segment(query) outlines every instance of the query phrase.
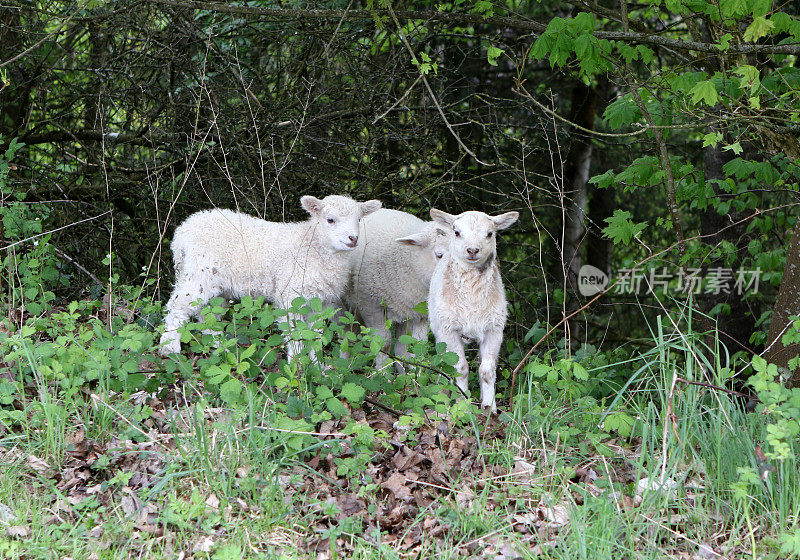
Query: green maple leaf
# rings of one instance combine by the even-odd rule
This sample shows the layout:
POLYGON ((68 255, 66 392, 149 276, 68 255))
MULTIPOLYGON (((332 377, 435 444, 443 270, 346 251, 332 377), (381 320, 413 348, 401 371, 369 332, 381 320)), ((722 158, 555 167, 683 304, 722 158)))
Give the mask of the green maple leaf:
POLYGON ((722 133, 715 132, 704 135, 702 147, 710 146, 715 148, 719 141, 723 139, 722 133))
POLYGON ((749 25, 744 34, 744 40, 748 42, 754 42, 764 36, 769 34, 770 30, 774 28, 774 24, 771 20, 767 20, 764 16, 759 16, 754 18, 753 22, 749 25))
POLYGON ((632 416, 624 412, 615 412, 607 416, 604 421, 603 426, 607 431, 615 431, 623 437, 627 437, 630 436, 635 420, 632 416))
POLYGON ((700 82, 699 82, 691 89, 689 93, 692 97, 691 100, 692 104, 697 104, 701 101, 705 102, 707 105, 712 106, 716 104, 719 100, 719 96, 715 87, 711 80, 705 80, 700 82))
POLYGON ((633 99, 628 96, 624 96, 617 99, 608 105, 603 115, 604 120, 614 129, 618 129, 625 125, 638 121, 641 115, 633 99))
POLYGON ((735 155, 739 155, 742 153, 743 149, 738 141, 734 143, 729 145, 724 146, 723 149, 725 151, 733 151, 735 155))
POLYGON ((758 69, 750 65, 744 65, 735 69, 734 73, 741 76, 740 83, 740 87, 743 89, 750 89, 751 92, 756 90, 760 85, 760 73, 758 69))
POLYGON ((602 230, 605 236, 612 240, 613 244, 629 244, 631 239, 637 235, 648 226, 644 223, 634 223, 631 219, 631 213, 619 209, 615 211, 613 216, 604 220, 610 224, 602 230))
POLYGON ((497 66, 497 59, 504 53, 503 49, 494 46, 490 46, 487 50, 487 59, 489 64, 493 66, 497 66))

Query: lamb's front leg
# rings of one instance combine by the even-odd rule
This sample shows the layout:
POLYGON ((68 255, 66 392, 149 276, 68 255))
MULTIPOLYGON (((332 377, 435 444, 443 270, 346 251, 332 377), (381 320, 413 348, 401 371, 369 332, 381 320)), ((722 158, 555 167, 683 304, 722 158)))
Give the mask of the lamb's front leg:
POLYGON ((481 399, 481 406, 485 408, 490 408, 492 412, 496 412, 495 392, 496 374, 499 353, 501 348, 503 335, 502 331, 490 331, 485 334, 483 339, 480 343, 480 363, 479 372, 481 399))
MULTIPOLYGON (((296 327, 297 323, 301 321, 305 322, 307 319, 304 315, 295 313, 287 313, 286 319, 288 324, 288 327, 285 334, 286 342, 286 358, 287 362, 291 362, 297 355, 301 354, 303 347, 303 340, 295 340, 291 338, 291 333, 296 327)), ((314 351, 312 348, 309 352, 309 357, 311 361, 316 361, 316 356, 314 351)))
POLYGON ((470 394, 468 385, 469 373, 469 368, 464 349, 464 343, 460 333, 448 330, 442 332, 436 333, 436 342, 446 342, 448 351, 456 353, 458 358, 455 368, 459 374, 456 380, 456 384, 468 399, 470 394))
POLYGON ((392 334, 386 326, 387 319, 385 311, 382 307, 375 305, 361 305, 360 314, 365 326, 376 330, 375 334, 379 336, 384 340, 384 344, 381 350, 376 357, 376 370, 383 370, 389 363, 389 358, 386 352, 391 348, 392 334))

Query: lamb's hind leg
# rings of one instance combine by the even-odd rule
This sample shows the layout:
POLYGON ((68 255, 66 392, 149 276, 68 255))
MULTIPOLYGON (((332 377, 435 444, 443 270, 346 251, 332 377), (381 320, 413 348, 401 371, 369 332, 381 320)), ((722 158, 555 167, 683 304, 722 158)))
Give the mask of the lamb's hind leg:
MULTIPOLYGON (((221 321, 225 313, 229 306, 228 299, 223 299, 222 303, 218 307, 223 309, 222 313, 214 313, 217 322, 221 321)), ((215 329, 207 328, 202 331, 203 334, 212 336, 216 338, 222 336, 223 332, 215 329)), ((202 313, 202 309, 201 311, 198 313, 202 313)))
POLYGON ((202 307, 213 297, 217 295, 200 281, 189 277, 184 277, 179 280, 166 306, 168 312, 165 318, 165 328, 160 340, 161 346, 159 351, 162 356, 167 356, 174 353, 180 353, 180 335, 177 331, 179 327, 188 321, 190 317, 196 316, 202 307), (199 299, 199 305, 194 305, 199 299))
MULTIPOLYGON (((400 334, 410 334, 413 339, 420 341, 426 341, 428 334, 428 323, 426 318, 421 319, 409 319, 402 323, 399 330, 400 334)), ((395 354, 399 357, 409 361, 414 361, 414 357, 409 351, 407 345, 398 340, 395 344, 395 354)), ((398 362, 397 367, 399 374, 406 373, 402 363, 398 362)))
MULTIPOLYGON (((295 358, 302 353, 304 344, 303 340, 294 340, 291 336, 292 332, 296 327, 298 323, 307 321, 307 317, 302 314, 287 311, 285 319, 286 327, 284 331, 284 336, 286 343, 286 358, 287 362, 292 362, 295 358)), ((288 310, 292 308, 291 302, 277 300, 275 304, 278 308, 288 310)), ((309 357, 312 362, 318 361, 315 353, 312 348, 309 352, 309 357)), ((277 322, 280 324, 284 322, 280 317, 277 322)))
POLYGON ((365 326, 376 330, 375 334, 379 336, 384 340, 384 344, 381 350, 376 357, 376 369, 383 370, 389 363, 389 357, 385 351, 391 350, 392 334, 386 326, 387 319, 385 311, 382 307, 362 305, 360 311, 360 315, 365 326))

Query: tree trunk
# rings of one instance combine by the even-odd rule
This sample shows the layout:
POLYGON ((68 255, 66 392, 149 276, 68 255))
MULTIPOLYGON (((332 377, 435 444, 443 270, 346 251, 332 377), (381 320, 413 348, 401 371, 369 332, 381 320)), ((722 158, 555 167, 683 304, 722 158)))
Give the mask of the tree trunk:
POLYGON ((614 207, 615 193, 614 189, 593 189, 588 206, 588 216, 591 227, 587 230, 586 253, 586 263, 595 267, 611 276, 611 252, 612 244, 610 240, 602 235, 602 229, 606 224, 605 220, 613 215, 614 207))
MULTIPOLYGON (((800 220, 793 230, 792 237, 787 252, 786 261, 782 281, 774 307, 768 336, 765 357, 767 361, 777 364, 781 368, 786 368, 790 359, 800 355, 800 344, 795 343, 787 345, 782 344, 781 338, 791 324, 790 316, 800 314, 800 220)), ((795 370, 792 374, 789 383, 790 387, 800 387, 800 370, 795 370)))
MULTIPOLYGON (((577 275, 582 264, 580 252, 580 247, 586 231, 585 223, 587 202, 587 186, 591 164, 592 148, 591 138, 586 134, 578 130, 573 132, 573 139, 565 162, 563 182, 565 193, 566 211, 564 229, 563 267, 567 277, 567 285, 573 291, 577 290, 577 275)), ((586 129, 593 130, 597 96, 596 89, 578 81, 573 88, 571 98, 570 121, 586 129)))
MULTIPOLYGON (((755 328, 755 315, 749 302, 733 287, 739 269, 734 268, 730 270, 733 277, 728 284, 729 294, 722 290, 718 294, 704 293, 698 298, 701 310, 707 314, 719 304, 727 304, 730 308, 729 313, 717 314, 716 319, 721 341, 734 351, 744 350, 753 351, 749 339, 755 328)), ((739 221, 740 216, 733 213, 722 215, 718 213, 714 207, 709 206, 701 215, 701 233, 704 237, 704 242, 712 246, 718 245, 723 241, 731 242, 737 249, 737 262, 741 262, 746 255, 748 238, 745 223, 735 226, 730 225, 739 221)), ((705 178, 706 182, 724 179, 723 166, 731 157, 719 147, 713 148, 709 146, 705 149, 704 156, 705 178)), ((721 259, 709 262, 707 270, 711 273, 716 269, 727 269, 726 265, 721 259)), ((714 192, 719 193, 718 184, 712 183, 714 192)))

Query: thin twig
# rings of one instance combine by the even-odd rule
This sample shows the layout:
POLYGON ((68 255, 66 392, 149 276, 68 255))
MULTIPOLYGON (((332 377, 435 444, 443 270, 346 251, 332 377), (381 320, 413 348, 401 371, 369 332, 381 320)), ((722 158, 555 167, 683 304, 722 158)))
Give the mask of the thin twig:
POLYGON ((423 77, 423 74, 420 74, 414 82, 405 92, 402 96, 385 111, 380 115, 375 117, 371 124, 376 124, 380 120, 384 118, 387 114, 396 108, 399 104, 403 102, 417 84, 423 77))
POLYGON ((726 393, 731 395, 738 396, 750 399, 754 401, 760 402, 760 399, 755 395, 748 395, 748 394, 733 390, 724 388, 719 386, 704 382, 688 380, 681 377, 677 377, 676 380, 682 383, 692 385, 699 386, 726 393))
MULTIPOLYGON (((589 307, 599 299, 611 291, 619 282, 628 277, 629 273, 620 277, 605 289, 596 295, 584 305, 572 312, 550 328, 540 340, 535 343, 523 357, 515 368, 512 373, 511 396, 511 404, 513 410, 513 391, 515 384, 516 375, 543 341, 545 340, 566 321, 589 307)), ((757 209, 753 214, 725 226, 716 232, 708 234, 700 234, 683 240, 686 242, 697 240, 717 235, 728 228, 735 227, 760 215, 770 212, 784 209, 788 207, 800 205, 800 203, 792 203, 765 210, 761 210, 757 209)), ((675 243, 662 250, 652 254, 635 264, 630 270, 633 270, 650 261, 662 255, 671 251, 679 245, 675 243)))
POLYGON ((60 33, 67 24, 79 13, 85 9, 91 0, 86 0, 81 7, 77 9, 65 19, 62 22, 56 29, 46 35, 39 41, 27 49, 7 60, 0 62, 0 68, 2 68, 25 56, 36 49, 48 40, 60 33))
MULTIPOLYGON (((638 87, 634 84, 632 95, 635 103, 641 112, 649 128, 651 129, 658 148, 665 176, 665 193, 672 223, 679 243, 678 248, 680 256, 684 255, 686 250, 683 229, 681 223, 677 199, 674 175, 667 146, 661 129, 656 127, 653 117, 647 109, 638 87)), ((620 0, 623 31, 628 32, 628 21, 627 0, 620 0)), ((631 62, 626 59, 625 66, 628 75, 635 76, 631 62)))
MULTIPOLYGON (((726 55, 751 54, 800 54, 800 44, 796 43, 774 45, 764 44, 731 44, 723 52, 718 44, 711 42, 687 41, 658 34, 632 31, 608 31, 594 30, 592 34, 595 38, 632 43, 647 44, 683 51, 693 51, 726 55)), ((268 8, 227 3, 190 0, 144 0, 148 3, 233 14, 280 19, 303 20, 340 20, 345 12, 341 9, 268 8)), ((458 26, 471 25, 481 25, 504 29, 513 29, 538 35, 548 29, 545 23, 519 17, 494 16, 486 17, 480 14, 425 10, 397 10, 396 16, 407 20, 436 21, 458 26)), ((365 20, 374 21, 376 17, 387 16, 388 10, 355 9, 346 12, 347 20, 365 20)), ((607 12, 598 10, 598 15, 605 16, 607 12)), ((595 6, 585 6, 591 10, 595 6)))
POLYGON ((439 369, 429 365, 421 363, 410 361, 395 355, 387 353, 387 357, 388 356, 393 359, 401 362, 405 364, 418 367, 422 367, 430 370, 442 376, 446 379, 452 384, 454 384, 466 399, 470 401, 470 396, 459 387, 455 383, 453 379, 446 373, 439 369))
POLYGON ((368 397, 364 397, 364 401, 393 415, 399 418, 402 416, 402 413, 376 400, 372 399, 368 397))
POLYGON ((94 275, 71 257, 56 247, 52 247, 59 255, 88 276, 98 285, 102 286, 104 283, 101 281, 94 275))
POLYGON ((461 147, 466 152, 477 162, 483 165, 490 166, 491 164, 481 161, 474 152, 467 147, 453 128, 446 116, 433 90, 428 81, 414 52, 405 36, 402 32, 402 27, 390 3, 388 9, 394 22, 397 27, 397 33, 410 55, 414 63, 420 71, 420 75, 432 100, 450 133, 461 147))
MULTIPOLYGON (((518 82, 516 87, 513 91, 526 98, 546 113, 554 117, 570 126, 587 134, 599 137, 607 137, 612 138, 636 136, 648 131, 655 129, 668 130, 678 130, 695 129, 701 127, 705 127, 730 119, 716 119, 706 122, 669 125, 655 125, 634 123, 630 126, 639 126, 638 130, 632 132, 620 133, 607 133, 589 129, 571 121, 541 103, 530 93, 525 89, 521 82, 518 82)), ((752 120, 750 116, 746 118, 752 120)))
POLYGON ((0 247, 0 250, 8 249, 20 244, 33 240, 37 238, 69 228, 82 223, 88 222, 109 214, 111 210, 100 213, 94 216, 70 223, 64 226, 33 235, 2 247, 0 247))

